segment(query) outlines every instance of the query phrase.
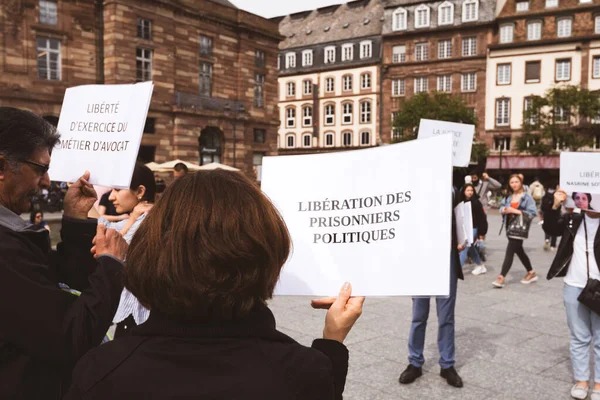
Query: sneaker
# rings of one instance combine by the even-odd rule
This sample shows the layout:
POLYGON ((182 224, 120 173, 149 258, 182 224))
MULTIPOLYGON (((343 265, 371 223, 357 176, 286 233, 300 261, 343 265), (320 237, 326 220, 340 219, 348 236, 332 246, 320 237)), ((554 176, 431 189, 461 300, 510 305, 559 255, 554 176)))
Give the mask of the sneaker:
POLYGON ((544 250, 548 250, 550 246, 550 242, 549 240, 545 240, 544 249, 544 250))
POLYGON ((491 284, 495 287, 498 288, 503 288, 505 285, 504 281, 504 277, 500 276, 491 284))
MULTIPOLYGON (((600 390, 594 389, 592 392, 591 396, 591 400, 600 400, 600 390)), ((573 391, 572 389, 571 394, 573 397, 573 391)), ((585 398, 584 396, 583 400, 585 398)))
MULTIPOLYGON (((588 388, 581 387, 576 384, 572 387, 572 388, 570 392, 571 397, 575 399, 583 400, 587 398, 588 394, 588 388)), ((592 400, 594 396, 594 394, 593 393, 592 396, 592 400)))
POLYGON ((447 383, 452 386, 458 388, 462 388, 463 386, 463 382, 454 367, 451 367, 447 369, 441 369, 440 372, 440 376, 446 379, 447 383))
POLYGON ((549 249, 553 252, 556 252, 557 250, 557 248, 555 247, 551 247, 551 249, 549 249))
POLYGON ((477 276, 478 275, 485 274, 487 271, 486 266, 482 264, 473 269, 472 274, 473 275, 477 276))
POLYGON ((538 281, 539 278, 535 272, 536 271, 531 271, 526 275, 524 279, 520 281, 523 284, 530 284, 530 283, 538 281))
POLYGON ((402 373, 399 378, 399 383, 404 384, 408 384, 412 383, 418 378, 422 376, 422 368, 420 367, 416 367, 411 364, 409 364, 405 370, 402 373))

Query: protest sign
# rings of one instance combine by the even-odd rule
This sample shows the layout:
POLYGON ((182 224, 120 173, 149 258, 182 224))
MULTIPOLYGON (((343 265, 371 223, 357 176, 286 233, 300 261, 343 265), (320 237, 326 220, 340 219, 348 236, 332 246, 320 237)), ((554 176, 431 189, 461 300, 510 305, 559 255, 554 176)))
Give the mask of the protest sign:
POLYGON ((475 126, 450 122, 425 119, 421 119, 418 132, 418 139, 425 139, 441 135, 452 135, 453 157, 453 165, 457 167, 467 167, 470 162, 475 126))
POLYGON ((462 202, 456 206, 454 210, 455 214, 456 228, 457 239, 458 243, 464 246, 473 244, 473 232, 472 209, 471 202, 462 202))
POLYGON ((278 208, 287 223, 293 242, 293 253, 284 267, 275 294, 296 295, 337 295, 344 281, 352 282, 354 295, 384 296, 393 295, 427 296, 432 295, 447 296, 449 292, 450 254, 452 221, 452 183, 451 136, 443 136, 427 140, 415 141, 363 150, 314 155, 267 157, 263 160, 262 188, 278 208), (426 162, 422 154, 427 154, 426 162))
POLYGON ((142 136, 153 88, 152 81, 129 85, 88 85, 66 89, 58 125, 58 130, 61 135, 60 141, 53 151, 49 173, 52 180, 70 182, 75 182, 87 169, 91 174, 90 183, 98 185, 117 188, 129 188, 142 136))
POLYGON ((576 192, 595 193, 600 194, 600 153, 568 152, 562 152, 560 155, 560 188, 568 192, 576 192))

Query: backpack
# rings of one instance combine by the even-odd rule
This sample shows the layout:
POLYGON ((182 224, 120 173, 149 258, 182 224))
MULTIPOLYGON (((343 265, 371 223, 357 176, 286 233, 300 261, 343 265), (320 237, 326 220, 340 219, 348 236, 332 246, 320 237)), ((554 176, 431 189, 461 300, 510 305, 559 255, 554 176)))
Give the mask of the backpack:
POLYGON ((532 192, 532 196, 534 200, 541 200, 544 194, 544 191, 541 185, 537 184, 539 185, 536 185, 532 192))

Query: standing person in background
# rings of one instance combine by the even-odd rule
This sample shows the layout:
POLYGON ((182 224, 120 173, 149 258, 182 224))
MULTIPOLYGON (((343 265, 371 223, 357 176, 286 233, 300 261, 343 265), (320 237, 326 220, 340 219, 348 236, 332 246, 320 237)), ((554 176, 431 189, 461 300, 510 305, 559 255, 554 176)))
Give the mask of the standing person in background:
POLYGON ((537 177, 536 177, 534 181, 529 187, 528 192, 532 197, 535 201, 538 211, 541 215, 541 205, 542 199, 545 193, 544 188, 544 187, 539 181, 537 177))
MULTIPOLYGON (((559 189, 559 185, 555 182, 551 182, 547 185, 547 189, 542 199, 541 204, 541 209, 540 216, 542 224, 544 223, 545 219, 545 214, 551 212, 554 204, 554 193, 559 189)), ((557 251, 557 236, 555 236, 545 233, 545 239, 544 250, 557 251)))
MULTIPOLYGON (((524 190, 523 182, 520 174, 512 174, 509 180, 509 196, 504 199, 500 208, 500 213, 504 215, 504 223, 508 225, 508 216, 513 215, 519 215, 526 213, 532 218, 536 217, 537 211, 533 198, 524 190)), ((492 283, 495 288, 503 288, 505 285, 505 278, 512 266, 515 254, 517 255, 527 270, 527 275, 521 281, 522 284, 529 284, 539 279, 531 264, 530 260, 523 248, 523 240, 508 238, 508 243, 501 273, 496 280, 492 283)))
POLYGON ((486 274, 487 270, 483 262, 480 257, 477 242, 484 240, 487 233, 488 227, 487 217, 481 203, 478 199, 472 184, 466 184, 461 193, 460 200, 463 202, 470 202, 472 210, 472 219, 474 244, 465 249, 460 252, 460 258, 461 266, 464 266, 467 256, 471 257, 476 266, 471 273, 474 275, 486 274))
POLYGON ((502 186, 498 181, 492 178, 485 172, 481 175, 481 181, 476 173, 472 175, 472 183, 479 200, 486 210, 488 207, 488 197, 487 195, 489 191, 499 190, 502 186))
POLYGON ((554 236, 563 235, 560 244, 547 276, 548 280, 557 277, 564 277, 563 295, 570 335, 570 353, 575 383, 570 392, 571 396, 576 399, 585 399, 589 396, 590 362, 592 357, 591 346, 593 346, 594 372, 594 385, 591 395, 591 400, 600 400, 600 316, 579 301, 578 298, 586 286, 589 278, 600 279, 600 272, 598 268, 600 264, 600 213, 590 212, 589 205, 592 195, 585 193, 573 193, 579 212, 561 214, 561 207, 568 195, 562 190, 556 190, 552 207, 545 214, 545 221, 543 227, 547 234, 554 236))
POLYGON ((188 167, 183 163, 177 163, 174 167, 174 172, 173 174, 175 179, 178 179, 184 176, 188 173, 188 167))
POLYGON ((125 220, 129 218, 129 214, 119 214, 114 206, 112 201, 110 200, 110 196, 113 190, 109 190, 109 191, 103 194, 99 202, 98 210, 99 216, 103 217, 106 221, 111 222, 117 222, 125 220))

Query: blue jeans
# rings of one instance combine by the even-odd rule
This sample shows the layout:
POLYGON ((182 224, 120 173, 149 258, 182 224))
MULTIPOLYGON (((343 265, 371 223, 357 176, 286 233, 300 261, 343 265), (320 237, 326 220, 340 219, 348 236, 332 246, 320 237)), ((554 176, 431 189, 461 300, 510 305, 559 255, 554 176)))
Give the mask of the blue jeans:
MULTIPOLYGON (((483 263, 480 256, 478 247, 474 245, 471 245, 460 252, 459 257, 460 255, 460 261, 462 267, 469 255, 473 261, 477 265, 482 265, 483 263)), ((473 236, 475 242, 477 239, 477 235, 478 229, 474 227, 473 232, 473 236)))
POLYGON ((566 310, 568 324, 570 331, 570 352, 575 381, 589 381, 590 377, 590 345, 593 340, 594 356, 594 375, 596 383, 600 383, 600 316, 576 300, 583 289, 564 284, 564 302, 566 310))
MULTIPOLYGON (((455 350, 455 329, 454 325, 455 317, 455 310, 457 287, 457 279, 455 261, 455 257, 451 257, 450 274, 450 295, 444 298, 440 297, 436 298, 436 302, 438 319, 438 347, 440 355, 439 363, 442 368, 446 369, 454 366, 455 350)), ((421 367, 425 361, 423 354, 426 329, 430 307, 430 297, 423 298, 413 298, 413 314, 409 340, 409 363, 416 367, 421 367)))

